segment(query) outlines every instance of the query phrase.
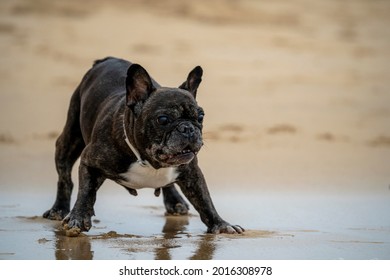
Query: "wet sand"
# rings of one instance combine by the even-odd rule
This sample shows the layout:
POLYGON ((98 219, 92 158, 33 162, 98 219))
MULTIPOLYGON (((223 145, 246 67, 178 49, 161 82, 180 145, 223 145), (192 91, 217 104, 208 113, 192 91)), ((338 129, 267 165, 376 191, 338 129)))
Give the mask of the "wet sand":
POLYGON ((121 188, 119 193, 114 190, 104 191, 99 195, 92 230, 78 237, 67 237, 58 222, 45 220, 39 215, 51 201, 52 196, 47 194, 30 193, 23 197, 18 194, 3 196, 0 201, 1 214, 0 219, 1 228, 0 233, 1 244, 0 259, 37 259, 42 260, 63 259, 135 259, 139 260, 216 259, 271 259, 297 259, 301 260, 314 259, 328 260, 341 259, 389 259, 390 246, 389 207, 388 197, 373 196, 281 194, 260 193, 242 194, 237 193, 229 194, 218 193, 213 197, 220 213, 227 219, 238 222, 247 229, 243 235, 217 235, 205 234, 205 229, 197 214, 192 211, 190 216, 183 217, 173 216, 165 216, 161 200, 154 197, 151 191, 142 193, 137 199, 123 194, 121 188))
MULTIPOLYGON (((390 94, 390 72, 387 68, 390 60, 390 5, 385 1, 311 1, 305 0, 261 2, 251 1, 166 1, 162 6, 160 1, 95 1, 92 10, 88 1, 49 1, 5 0, 0 3, 0 162, 0 259, 318 259, 390 259, 390 94), (133 197, 112 182, 106 182, 98 193, 93 229, 78 238, 67 238, 57 222, 41 219, 42 213, 52 205, 55 196, 56 176, 54 164, 54 142, 63 127, 70 95, 94 60, 109 55, 122 57, 141 64, 163 85, 178 86, 195 65, 202 65, 205 74, 197 97, 206 113, 204 133, 205 145, 198 157, 215 204, 222 217, 247 229, 244 235, 208 235, 196 212, 191 208, 189 217, 165 217, 161 198, 155 198, 152 190, 142 190, 138 197, 133 197)), ((77 187, 76 167, 73 178, 77 187)))

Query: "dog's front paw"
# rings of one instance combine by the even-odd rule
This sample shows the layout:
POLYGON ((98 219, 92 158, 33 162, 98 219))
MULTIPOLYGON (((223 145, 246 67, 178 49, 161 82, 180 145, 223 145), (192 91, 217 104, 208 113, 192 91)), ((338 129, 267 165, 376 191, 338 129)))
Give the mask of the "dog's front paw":
POLYGON ((88 231, 92 227, 91 216, 87 215, 79 215, 71 212, 63 219, 62 223, 63 227, 66 231, 67 236, 77 236, 82 231, 88 231))
POLYGON ((54 207, 48 210, 43 214, 43 218, 49 219, 52 220, 56 220, 60 221, 64 219, 64 218, 69 212, 69 210, 63 209, 58 209, 54 207))
POLYGON ((241 226, 235 225, 230 225, 229 223, 225 222, 223 222, 223 223, 215 225, 209 228, 208 229, 207 233, 219 234, 223 233, 230 234, 241 234, 245 231, 241 226))

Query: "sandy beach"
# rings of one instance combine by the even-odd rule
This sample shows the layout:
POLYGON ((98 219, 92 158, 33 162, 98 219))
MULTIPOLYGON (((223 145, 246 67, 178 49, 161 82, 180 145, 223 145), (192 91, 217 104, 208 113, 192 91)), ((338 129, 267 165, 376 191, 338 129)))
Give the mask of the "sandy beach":
MULTIPOLYGON (((390 259, 390 70, 390 3, 383 1, 292 0, 294 1, 219 1, 152 1, 1 0, 0 8, 0 259, 157 259, 390 259), (113 182, 105 182, 98 194, 92 230, 77 238, 66 237, 58 222, 43 219, 42 215, 54 202, 57 179, 54 163, 54 142, 64 126, 70 96, 95 59, 116 56, 141 64, 161 85, 173 87, 180 85, 194 66, 201 65, 205 73, 196 98, 205 111, 204 132, 205 144, 198 157, 217 209, 224 219, 247 229, 243 235, 209 235, 192 206, 188 217, 165 217, 162 198, 155 198, 151 189, 142 189, 137 197, 130 196, 113 182)), ((77 187, 77 166, 72 177, 77 187)))

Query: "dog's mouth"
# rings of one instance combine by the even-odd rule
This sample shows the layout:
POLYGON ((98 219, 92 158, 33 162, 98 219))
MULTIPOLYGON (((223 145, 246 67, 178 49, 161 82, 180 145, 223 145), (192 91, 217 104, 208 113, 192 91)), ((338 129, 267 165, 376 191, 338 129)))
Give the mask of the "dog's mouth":
POLYGON ((160 151, 158 155, 158 158, 163 162, 170 165, 177 165, 186 164, 193 160, 196 155, 197 155, 198 151, 191 148, 191 147, 188 146, 178 151, 168 151, 166 152, 160 151))

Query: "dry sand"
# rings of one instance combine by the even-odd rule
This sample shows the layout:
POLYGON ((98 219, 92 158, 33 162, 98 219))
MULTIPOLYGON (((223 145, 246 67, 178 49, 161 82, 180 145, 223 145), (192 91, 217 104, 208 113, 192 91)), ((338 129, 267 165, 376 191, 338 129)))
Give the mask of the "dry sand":
POLYGON ((307 0, 279 1, 123 1, 1 0, 0 8, 0 259, 62 259, 66 258, 99 259, 162 259, 167 258, 236 259, 390 259, 390 81, 390 4, 386 1, 311 1, 307 0), (70 95, 94 60, 108 55, 120 57, 142 64, 157 81, 166 86, 178 86, 196 64, 204 68, 204 78, 199 90, 198 101, 206 111, 204 135, 206 144, 199 157, 219 212, 223 217, 248 229, 244 237, 216 236, 203 235, 205 228, 193 210, 193 217, 173 219, 164 218, 161 199, 154 199, 151 190, 145 190, 136 198, 124 196, 124 191, 108 181, 98 195, 95 226, 85 237, 72 239, 63 236, 57 223, 38 218, 54 201, 56 178, 53 157, 55 139, 63 127, 70 95))

